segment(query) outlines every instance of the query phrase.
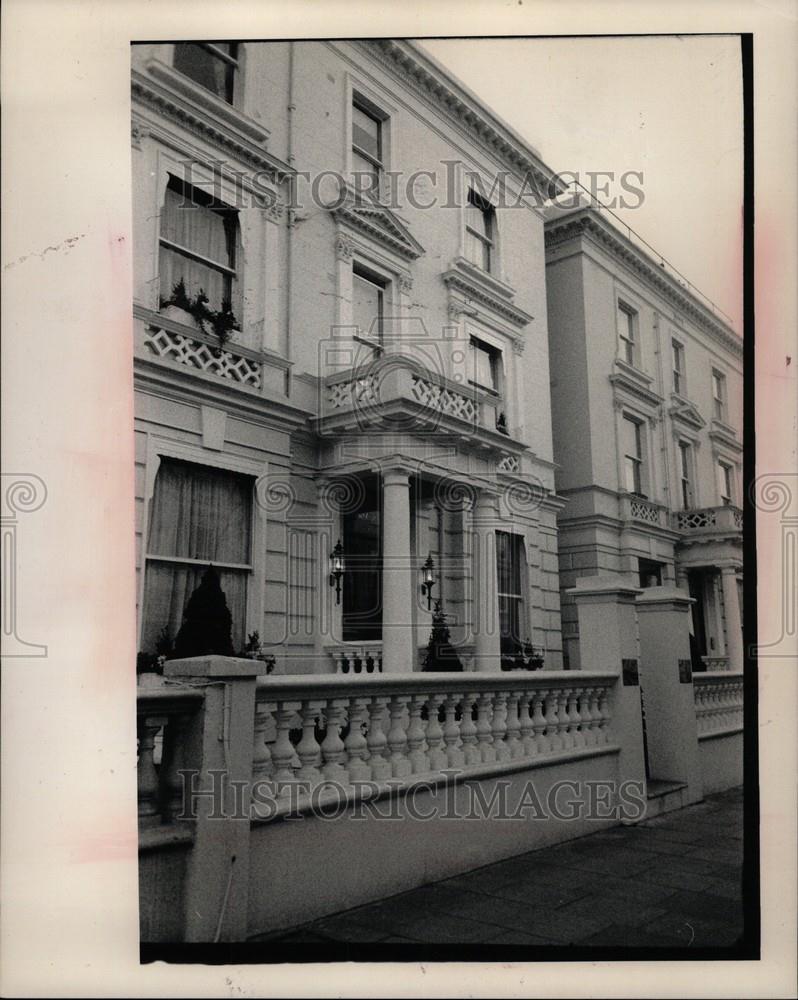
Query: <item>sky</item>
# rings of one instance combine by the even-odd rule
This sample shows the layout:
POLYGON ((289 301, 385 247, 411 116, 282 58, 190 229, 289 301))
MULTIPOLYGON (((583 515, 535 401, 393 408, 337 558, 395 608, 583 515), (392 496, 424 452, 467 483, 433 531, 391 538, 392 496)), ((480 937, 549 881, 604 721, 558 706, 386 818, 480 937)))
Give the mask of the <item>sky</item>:
MULTIPOLYGON (((552 170, 578 172, 582 183, 590 187, 588 172, 611 171, 618 178, 627 171, 643 171, 643 180, 629 179, 644 192, 642 198, 625 194, 630 207, 614 209, 619 216, 730 317, 736 330, 742 332, 742 225, 743 181, 742 82, 739 38, 721 35, 629 37, 424 40, 420 43, 533 146, 552 170)), ((609 198, 625 195, 618 182, 611 185, 609 198)))

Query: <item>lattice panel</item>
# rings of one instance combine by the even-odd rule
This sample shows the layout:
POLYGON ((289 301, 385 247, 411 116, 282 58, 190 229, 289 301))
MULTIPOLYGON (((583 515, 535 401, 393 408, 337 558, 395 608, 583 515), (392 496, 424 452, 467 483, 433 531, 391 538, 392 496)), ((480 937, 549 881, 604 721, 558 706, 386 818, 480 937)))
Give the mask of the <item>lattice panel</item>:
POLYGON ((685 511, 677 513, 677 527, 682 530, 700 530, 716 526, 716 513, 714 509, 707 510, 685 511))
POLYGON ((499 471, 512 473, 520 471, 520 463, 518 457, 513 455, 508 455, 501 459, 498 464, 499 471))
POLYGON ((476 403, 470 398, 445 387, 417 376, 413 376, 411 389, 413 397, 424 405, 432 409, 437 410, 444 414, 472 422, 476 419, 478 411, 476 403))
POLYGON ((261 365, 257 362, 226 349, 215 348, 182 334, 152 327, 147 330, 144 343, 147 348, 158 357, 169 359, 219 377, 258 389, 261 387, 261 365))
POLYGON ((358 405, 368 405, 378 403, 377 381, 376 376, 370 375, 347 382, 341 382, 333 384, 329 388, 328 402, 332 410, 351 408, 358 405))
POLYGON ((659 512, 657 508, 644 502, 637 500, 631 500, 631 517, 636 520, 657 525, 659 522, 659 512))

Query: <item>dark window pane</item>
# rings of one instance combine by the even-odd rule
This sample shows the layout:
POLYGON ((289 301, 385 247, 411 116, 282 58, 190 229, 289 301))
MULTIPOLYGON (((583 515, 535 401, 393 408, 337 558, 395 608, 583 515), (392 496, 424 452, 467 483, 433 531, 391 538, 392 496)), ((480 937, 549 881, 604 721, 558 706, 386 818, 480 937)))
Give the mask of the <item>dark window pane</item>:
POLYGON ((381 122, 358 106, 353 105, 353 145, 357 147, 375 160, 381 161, 381 122))
MULTIPOLYGON (((232 104, 235 66, 214 53, 210 48, 198 43, 179 43, 175 45, 174 68, 183 73, 202 86, 226 101, 232 104)), ((216 48, 223 49, 231 43, 214 43, 216 48)))

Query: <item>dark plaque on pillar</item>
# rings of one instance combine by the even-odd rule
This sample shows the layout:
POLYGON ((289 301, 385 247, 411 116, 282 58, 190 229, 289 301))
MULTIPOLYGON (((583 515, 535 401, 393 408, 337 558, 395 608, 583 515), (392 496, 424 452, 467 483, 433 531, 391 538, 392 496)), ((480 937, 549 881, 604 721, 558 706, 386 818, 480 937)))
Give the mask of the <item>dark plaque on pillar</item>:
POLYGON ((680 683, 692 683, 692 663, 690 659, 678 659, 679 677, 680 683))
POLYGON ((622 677, 624 686, 637 686, 639 683, 639 676, 638 659, 634 658, 622 659, 622 677))

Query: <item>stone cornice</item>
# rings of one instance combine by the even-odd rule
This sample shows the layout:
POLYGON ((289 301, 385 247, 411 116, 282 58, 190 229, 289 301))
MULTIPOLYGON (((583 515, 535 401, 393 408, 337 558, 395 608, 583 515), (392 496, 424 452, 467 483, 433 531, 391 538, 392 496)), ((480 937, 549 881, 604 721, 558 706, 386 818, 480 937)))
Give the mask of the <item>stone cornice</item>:
POLYGON ((696 430, 701 430, 706 426, 706 422, 697 409, 694 404, 675 395, 671 397, 673 404, 669 411, 672 420, 681 422, 690 427, 696 430))
POLYGON ((479 144, 505 163, 511 170, 523 177, 531 176, 544 196, 548 193, 548 186, 553 185, 557 193, 565 193, 566 187, 530 145, 447 73, 434 59, 411 42, 386 39, 361 40, 357 43, 414 90, 432 103, 448 118, 453 121, 479 144))
POLYGON ((224 150, 242 162, 280 178, 293 174, 293 169, 265 149, 268 132, 232 108, 225 108, 224 114, 189 87, 178 86, 174 78, 183 79, 163 64, 152 61, 151 70, 157 65, 157 80, 136 70, 132 71, 131 90, 134 105, 145 107, 185 128, 190 132, 224 150))
POLYGON ((709 435, 710 439, 717 444, 723 445, 732 450, 739 452, 743 450, 742 444, 738 441, 736 430, 732 427, 720 421, 713 419, 710 426, 709 435))
POLYGON ((534 317, 509 301, 512 289, 488 275, 479 274, 477 269, 471 267, 461 258, 457 258, 449 269, 441 275, 450 293, 459 293, 466 301, 466 305, 470 302, 487 308, 510 323, 518 329, 530 324, 534 317))
POLYGON ((743 357, 743 343, 740 337, 648 256, 644 251, 637 247, 602 216, 593 210, 585 208, 561 217, 549 220, 545 225, 545 244, 547 251, 580 237, 587 236, 645 281, 673 305, 687 315, 726 350, 738 357, 743 357))
POLYGON ((621 390, 652 407, 657 408, 661 405, 663 401, 661 397, 640 382, 632 378, 625 372, 620 370, 609 376, 609 380, 616 391, 621 390))

